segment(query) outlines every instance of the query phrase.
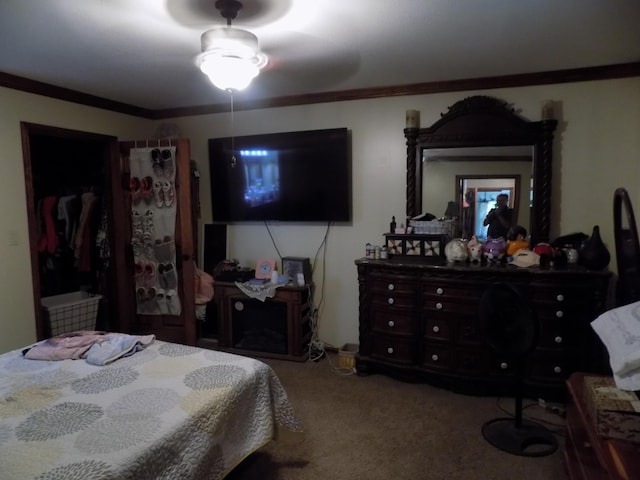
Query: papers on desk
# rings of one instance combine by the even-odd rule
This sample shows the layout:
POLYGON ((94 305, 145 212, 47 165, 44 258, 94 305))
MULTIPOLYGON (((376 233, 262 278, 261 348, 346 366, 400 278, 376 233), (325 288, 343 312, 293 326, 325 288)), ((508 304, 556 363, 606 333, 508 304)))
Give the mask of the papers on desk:
POLYGON ((640 390, 640 301, 631 304, 616 308, 604 313, 590 324, 607 348, 609 355, 611 368, 614 375, 614 379, 617 387, 624 390, 640 390))

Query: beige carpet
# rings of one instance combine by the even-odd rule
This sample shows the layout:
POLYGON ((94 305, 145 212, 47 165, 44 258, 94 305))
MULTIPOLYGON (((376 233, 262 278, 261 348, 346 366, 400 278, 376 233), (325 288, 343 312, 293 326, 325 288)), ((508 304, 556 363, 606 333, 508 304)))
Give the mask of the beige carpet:
MULTIPOLYGON (((317 362, 302 363, 265 359, 281 379, 305 432, 300 434, 287 432, 249 457, 227 477, 231 480, 263 479, 268 480, 313 480, 328 479, 363 480, 427 480, 432 479, 445 480, 477 479, 496 480, 566 480, 562 459, 563 436, 557 435, 561 447, 553 455, 535 458, 518 456, 503 452, 486 442, 481 433, 483 422, 506 415, 500 406, 513 413, 514 403, 512 398, 478 397, 464 396, 423 384, 404 383, 382 375, 361 376, 340 374, 332 365, 337 365, 337 357, 332 355, 317 362)), ((547 428, 562 433, 563 419, 525 400, 524 416, 546 421, 547 428)))

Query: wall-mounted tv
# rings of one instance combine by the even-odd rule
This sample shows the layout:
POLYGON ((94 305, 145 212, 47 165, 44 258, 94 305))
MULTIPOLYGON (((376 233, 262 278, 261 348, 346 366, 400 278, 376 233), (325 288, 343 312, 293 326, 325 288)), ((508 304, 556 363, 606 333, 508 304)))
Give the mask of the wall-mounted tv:
POLYGON ((301 222, 349 222, 351 218, 351 161, 349 135, 346 128, 327 129, 209 139, 209 159, 213 221, 226 223, 260 221, 301 222))

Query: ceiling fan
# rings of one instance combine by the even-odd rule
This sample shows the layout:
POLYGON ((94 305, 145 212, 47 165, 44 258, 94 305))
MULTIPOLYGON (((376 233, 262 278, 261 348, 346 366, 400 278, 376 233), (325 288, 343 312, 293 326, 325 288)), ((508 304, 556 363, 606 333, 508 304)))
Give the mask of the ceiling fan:
MULTIPOLYGON (((260 81, 251 83, 244 93, 245 97, 270 90, 271 85, 285 88, 293 95, 310 88, 320 91, 330 89, 353 74, 360 64, 360 53, 350 44, 337 42, 330 29, 338 28, 348 19, 339 17, 328 25, 321 20, 332 13, 330 2, 298 2, 288 0, 166 0, 167 13, 177 24, 187 28, 200 30, 202 53, 197 56, 196 63, 202 70, 202 59, 212 44, 229 40, 239 40, 259 55, 251 55, 250 69, 260 75, 260 81), (225 26, 221 26, 221 19, 225 21, 225 26), (230 28, 234 33, 226 35, 230 28)), ((228 90, 228 86, 222 85, 222 90, 228 90)), ((232 87, 236 91, 241 89, 232 87)))
POLYGON ((215 86, 223 90, 244 90, 259 73, 262 68, 267 65, 268 59, 266 55, 260 51, 257 36, 246 30, 232 26, 232 20, 236 18, 240 9, 242 9, 242 2, 235 0, 216 0, 215 6, 226 20, 226 26, 212 28, 203 33, 201 37, 202 53, 196 57, 196 63, 215 86))

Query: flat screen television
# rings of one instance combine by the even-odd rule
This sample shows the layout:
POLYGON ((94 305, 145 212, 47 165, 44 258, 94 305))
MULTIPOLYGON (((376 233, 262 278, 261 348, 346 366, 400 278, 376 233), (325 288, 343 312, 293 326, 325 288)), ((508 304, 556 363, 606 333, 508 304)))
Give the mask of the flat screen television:
POLYGON ((349 222, 351 218, 351 161, 349 137, 347 128, 328 129, 242 136, 209 139, 210 184, 212 204, 212 221, 224 223, 267 221, 294 222, 349 222))

